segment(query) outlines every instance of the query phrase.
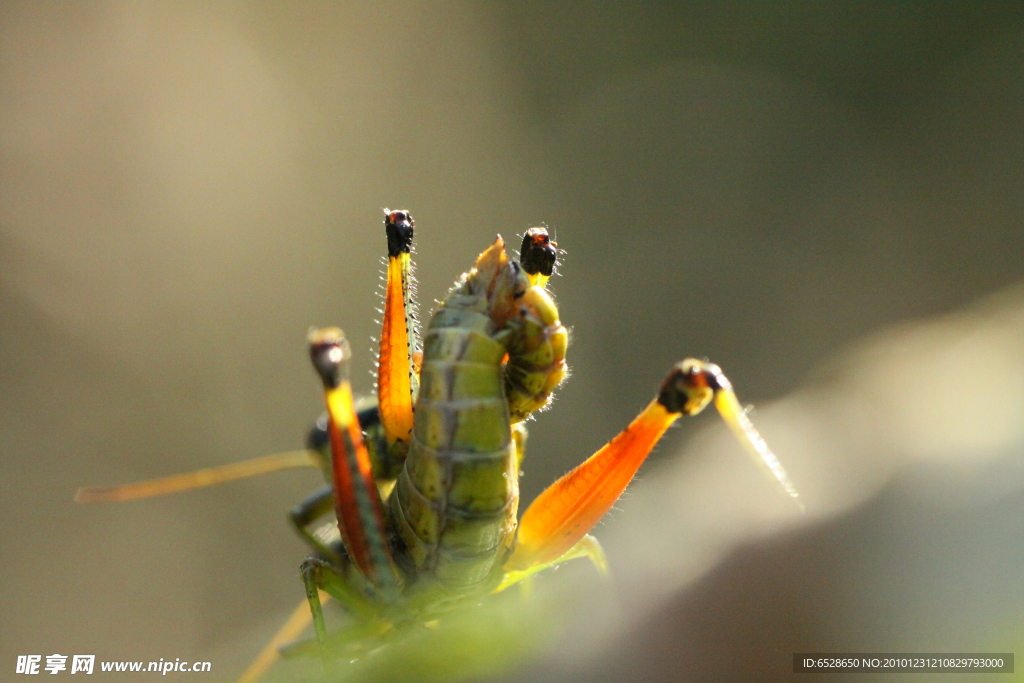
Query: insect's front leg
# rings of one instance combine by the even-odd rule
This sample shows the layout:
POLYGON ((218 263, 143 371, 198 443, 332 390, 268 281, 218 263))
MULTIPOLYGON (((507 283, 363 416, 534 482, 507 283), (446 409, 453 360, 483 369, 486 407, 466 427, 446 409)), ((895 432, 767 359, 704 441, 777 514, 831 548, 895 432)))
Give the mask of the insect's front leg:
POLYGON ((318 558, 307 558, 301 565, 300 571, 314 625, 318 646, 325 665, 329 670, 331 659, 327 651, 327 634, 319 592, 322 590, 340 603, 361 624, 374 624, 379 621, 380 610, 378 604, 366 598, 356 585, 331 564, 318 558))
MULTIPOLYGON (((308 656, 320 655, 327 670, 331 670, 332 653, 327 646, 328 641, 334 641, 348 633, 349 639, 354 641, 382 634, 390 628, 390 623, 380 616, 381 606, 365 596, 370 586, 345 557, 337 566, 324 559, 309 557, 300 566, 300 573, 305 589, 306 599, 278 631, 236 683, 257 683, 279 657, 308 656), (320 591, 339 602, 354 619, 355 623, 327 638, 320 591), (298 640, 312 619, 316 635, 316 640, 298 640)), ((322 505, 323 490, 311 496, 293 511, 294 516, 308 515, 315 520, 317 508, 322 505)), ((328 486, 326 498, 330 501, 333 490, 328 486)), ((301 533, 303 527, 297 523, 301 533)))
POLYGON ((292 509, 289 515, 289 521, 303 540, 323 558, 340 565, 343 560, 342 555, 334 548, 322 540, 311 528, 313 523, 333 512, 334 508, 334 493, 332 485, 327 485, 316 491, 292 509))
POLYGON ((413 292, 411 255, 415 221, 407 211, 386 211, 385 225, 388 244, 387 275, 377 374, 379 411, 390 456, 403 460, 407 454, 412 435, 414 406, 418 392, 419 379, 416 369, 416 357, 419 353, 413 292))
MULTIPOLYGON (((335 660, 344 649, 359 643, 365 646, 391 630, 393 624, 384 617, 382 605, 368 599, 355 584, 361 583, 361 577, 350 572, 344 573, 330 563, 314 557, 308 557, 302 564, 300 571, 316 635, 315 646, 324 663, 326 672, 332 672, 335 660), (324 619, 324 609, 319 594, 321 590, 339 602, 352 618, 353 622, 337 631, 329 637, 324 619)), ((296 643, 282 649, 284 656, 309 653, 310 640, 296 643)))

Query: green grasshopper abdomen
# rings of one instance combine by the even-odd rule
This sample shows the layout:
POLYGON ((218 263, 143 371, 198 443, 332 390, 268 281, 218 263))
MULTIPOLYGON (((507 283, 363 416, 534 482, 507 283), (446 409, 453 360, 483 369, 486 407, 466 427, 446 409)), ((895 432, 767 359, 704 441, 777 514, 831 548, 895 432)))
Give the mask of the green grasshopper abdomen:
MULTIPOLYGON (((389 503, 394 529, 406 551, 404 561, 417 576, 429 575, 440 585, 455 590, 485 582, 496 574, 511 543, 518 505, 518 476, 502 367, 507 351, 499 323, 492 317, 487 285, 474 273, 451 293, 432 318, 426 335, 413 433, 406 463, 389 503)), ((497 275, 518 277, 511 268, 497 275)))

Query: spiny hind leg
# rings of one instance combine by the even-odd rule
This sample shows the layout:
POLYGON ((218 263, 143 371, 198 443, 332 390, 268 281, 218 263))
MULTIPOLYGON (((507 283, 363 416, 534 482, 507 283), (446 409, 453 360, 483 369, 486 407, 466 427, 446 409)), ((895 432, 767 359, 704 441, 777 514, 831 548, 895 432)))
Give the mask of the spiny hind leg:
POLYGON ((722 417, 743 445, 783 487, 788 495, 803 509, 795 489, 781 465, 747 418, 728 381, 716 365, 688 358, 674 367, 665 380, 656 398, 620 433, 582 464, 562 477, 540 495, 529 507, 519 523, 514 551, 505 567, 508 572, 525 571, 535 566, 556 562, 592 529, 623 493, 644 460, 671 424, 681 415, 696 415, 713 401, 722 417))
MULTIPOLYGON (((555 559, 533 565, 523 570, 507 572, 499 586, 493 592, 497 593, 510 586, 525 580, 543 570, 573 559, 584 557, 589 558, 599 572, 603 575, 607 574, 607 562, 605 554, 598 540, 587 533, 578 542, 562 555, 555 559)), ((528 432, 524 423, 518 423, 512 426, 512 434, 517 464, 517 468, 521 468, 525 455, 528 432)))
POLYGON ((320 329, 312 329, 309 334, 310 357, 323 385, 328 417, 329 446, 331 455, 334 503, 338 527, 348 556, 366 579, 373 584, 376 594, 388 599, 402 591, 403 579, 393 560, 388 544, 384 515, 368 451, 363 440, 361 427, 354 409, 351 388, 347 374, 351 349, 339 328, 320 329))
POLYGON ((388 246, 386 285, 377 377, 377 388, 380 418, 391 457, 404 459, 410 443, 413 426, 413 408, 418 391, 418 375, 415 367, 418 348, 411 256, 414 220, 407 211, 387 211, 385 222, 388 246))

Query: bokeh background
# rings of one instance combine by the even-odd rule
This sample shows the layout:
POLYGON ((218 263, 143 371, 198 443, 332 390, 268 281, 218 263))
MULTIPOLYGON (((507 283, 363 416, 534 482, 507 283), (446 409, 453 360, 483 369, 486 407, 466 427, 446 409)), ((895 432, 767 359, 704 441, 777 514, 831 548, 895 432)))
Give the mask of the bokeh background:
MULTIPOLYGON (((1024 638, 1024 6, 1017 2, 272 3, 0 3, 0 670, 10 680, 18 654, 96 654, 99 660, 210 659, 215 680, 232 680, 302 597, 297 571, 305 549, 285 523, 285 512, 317 484, 315 472, 292 472, 130 505, 78 506, 70 500, 77 486, 128 482, 298 447, 321 402, 303 345, 308 325, 340 324, 354 342, 356 389, 370 392, 384 207, 409 208, 415 217, 423 313, 498 232, 512 239, 530 225, 548 224, 567 253, 553 287, 572 336, 572 376, 550 411, 532 423, 524 501, 606 441, 647 401, 671 364, 684 356, 708 357, 723 367, 805 497, 809 513, 801 518, 709 416, 675 429, 599 532, 609 551, 613 582, 579 610, 581 625, 510 677, 525 680, 791 680, 792 652, 1014 651, 1024 638)), ((582 565, 553 575, 585 579, 593 571, 582 565)))

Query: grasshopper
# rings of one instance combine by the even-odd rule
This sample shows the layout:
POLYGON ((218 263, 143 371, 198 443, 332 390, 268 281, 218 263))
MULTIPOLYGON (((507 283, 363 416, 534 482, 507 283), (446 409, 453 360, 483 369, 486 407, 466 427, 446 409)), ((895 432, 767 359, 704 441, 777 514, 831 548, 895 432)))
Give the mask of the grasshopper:
POLYGON ((80 489, 75 499, 81 502, 133 499, 212 484, 289 467, 320 466, 329 484, 294 509, 290 520, 315 553, 300 565, 307 600, 241 680, 254 681, 274 662, 279 645, 295 637, 313 620, 316 648, 329 669, 333 664, 332 643, 375 639, 406 624, 428 624, 461 606, 505 589, 542 570, 574 558, 587 557, 602 571, 606 564, 599 542, 588 533, 616 502, 656 443, 680 415, 696 415, 712 402, 742 444, 802 508, 801 501, 786 472, 750 422, 724 374, 715 364, 690 358, 672 367, 655 397, 628 426, 591 457, 550 486, 519 517, 519 475, 526 444, 526 420, 547 406, 566 373, 568 335, 547 285, 557 265, 558 249, 545 228, 529 228, 524 236, 518 261, 509 259, 500 235, 477 259, 433 313, 420 342, 412 293, 411 256, 415 222, 409 212, 384 210, 388 252, 382 334, 380 338, 376 403, 358 411, 346 370, 351 350, 340 328, 312 329, 307 336, 311 361, 323 387, 326 412, 312 431, 307 449, 156 480, 109 488, 80 489), (320 596, 334 598, 354 619, 343 636, 328 635, 320 596), (333 512, 337 523, 334 535, 312 526, 333 512))

